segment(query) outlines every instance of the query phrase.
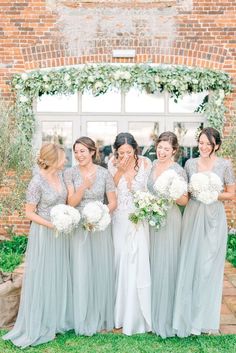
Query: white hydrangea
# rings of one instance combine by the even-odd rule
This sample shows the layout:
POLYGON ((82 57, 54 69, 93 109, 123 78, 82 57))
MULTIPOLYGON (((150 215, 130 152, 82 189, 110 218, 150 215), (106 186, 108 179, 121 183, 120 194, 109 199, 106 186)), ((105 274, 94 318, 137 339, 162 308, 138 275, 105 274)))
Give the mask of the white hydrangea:
POLYGON ((200 173, 194 173, 191 178, 190 180, 189 187, 189 191, 196 199, 205 204, 210 204, 216 201, 217 201, 219 193, 221 192, 223 188, 223 184, 219 176, 212 172, 202 172, 200 173))
POLYGON ((167 198, 169 200, 176 200, 184 194, 187 193, 187 185, 186 181, 173 170, 169 169, 161 174, 157 179, 154 185, 154 189, 158 194, 161 197, 167 198))
POLYGON ((64 204, 60 204, 53 207, 50 212, 51 221, 55 228, 56 232, 55 231, 55 236, 57 237, 59 233, 69 234, 77 227, 78 227, 81 217, 79 211, 73 207, 64 204))
POLYGON ((105 230, 108 225, 110 224, 111 220, 108 207, 101 202, 99 201, 93 201, 86 204, 82 212, 83 220, 83 224, 84 228, 92 232, 105 230))

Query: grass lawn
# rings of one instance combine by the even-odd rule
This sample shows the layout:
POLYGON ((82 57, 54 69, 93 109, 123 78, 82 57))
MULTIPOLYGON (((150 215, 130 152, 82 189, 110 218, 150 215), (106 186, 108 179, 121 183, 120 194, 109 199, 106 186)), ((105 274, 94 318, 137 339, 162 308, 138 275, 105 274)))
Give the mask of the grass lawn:
MULTIPOLYGON (((206 336, 191 337, 183 339, 176 338, 162 339, 153 334, 145 334, 128 337, 121 334, 100 334, 90 337, 76 336, 73 332, 69 332, 63 335, 59 335, 54 341, 38 346, 25 349, 24 352, 29 353, 66 353, 123 353, 236 353, 236 335, 206 336)), ((0 338, 0 353, 7 353, 22 352, 22 350, 13 346, 12 343, 4 341, 0 338)), ((1 330, 0 335, 1 336, 7 331, 1 330)))

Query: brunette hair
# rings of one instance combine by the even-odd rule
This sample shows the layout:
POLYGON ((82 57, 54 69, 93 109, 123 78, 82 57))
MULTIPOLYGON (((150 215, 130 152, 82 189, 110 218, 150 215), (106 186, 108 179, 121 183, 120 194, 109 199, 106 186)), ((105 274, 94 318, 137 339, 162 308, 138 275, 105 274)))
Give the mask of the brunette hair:
POLYGON ((119 133, 116 137, 115 141, 113 145, 116 155, 118 151, 118 150, 122 145, 127 144, 131 146, 133 148, 134 152, 135 166, 134 168, 137 172, 139 168, 138 161, 138 145, 133 135, 129 133, 125 132, 127 133, 119 133))
POLYGON ((169 142, 173 149, 173 154, 176 154, 179 148, 178 140, 176 134, 170 131, 166 131, 166 132, 161 133, 158 138, 155 145, 156 149, 158 145, 158 144, 163 141, 165 141, 169 142))
POLYGON ((207 127, 202 129, 198 137, 198 139, 197 141, 199 142, 201 135, 205 134, 210 143, 212 147, 212 148, 211 152, 209 156, 213 153, 214 150, 216 145, 218 145, 218 148, 214 151, 218 151, 222 143, 221 137, 219 131, 212 127, 207 127))
POLYGON ((97 148, 94 141, 90 138, 86 136, 82 136, 75 141, 73 145, 73 151, 75 151, 75 148, 76 144, 81 144, 87 148, 90 152, 94 152, 93 156, 92 154, 92 159, 94 163, 98 158, 97 153, 97 148))
POLYGON ((59 145, 52 143, 45 143, 41 148, 39 152, 39 155, 37 159, 37 163, 41 169, 47 169, 52 166, 57 165, 60 159, 62 150, 64 152, 65 152, 64 149, 61 145, 59 145))

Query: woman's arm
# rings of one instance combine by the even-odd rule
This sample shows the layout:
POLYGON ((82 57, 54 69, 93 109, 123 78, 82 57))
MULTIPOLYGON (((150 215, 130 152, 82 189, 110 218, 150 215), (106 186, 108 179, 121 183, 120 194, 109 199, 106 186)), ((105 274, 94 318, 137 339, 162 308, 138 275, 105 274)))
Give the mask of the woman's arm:
POLYGON ((188 194, 183 194, 180 198, 176 200, 176 203, 181 206, 186 206, 186 205, 188 202, 189 198, 188 194))
POLYGON ((67 203, 71 206, 76 207, 81 201, 84 195, 86 189, 90 189, 93 184, 95 180, 96 174, 97 173, 92 173, 89 178, 83 180, 82 184, 75 190, 77 191, 75 191, 73 186, 71 185, 70 185, 67 187, 68 193, 67 203))
POLYGON ((108 192, 106 193, 108 201, 108 205, 107 205, 109 209, 110 213, 111 213, 115 210, 117 206, 117 202, 116 193, 112 191, 113 192, 108 192))
POLYGON ((35 210, 36 210, 37 205, 33 204, 31 204, 27 203, 25 206, 25 213, 27 218, 32 221, 40 225, 42 225, 52 229, 53 228, 54 228, 53 224, 49 221, 46 220, 40 216, 36 214, 35 210))
POLYGON ((231 185, 227 185, 225 186, 225 190, 221 193, 219 194, 218 199, 218 200, 222 201, 231 200, 234 198, 235 194, 235 184, 231 185))

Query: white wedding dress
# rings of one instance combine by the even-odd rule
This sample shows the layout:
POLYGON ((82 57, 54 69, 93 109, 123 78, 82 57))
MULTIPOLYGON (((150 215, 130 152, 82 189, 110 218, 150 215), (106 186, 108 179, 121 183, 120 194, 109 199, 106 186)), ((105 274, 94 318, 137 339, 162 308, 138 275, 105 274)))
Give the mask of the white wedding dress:
MULTIPOLYGON (((137 333, 142 333, 151 331, 151 282, 149 258, 149 229, 148 224, 144 223, 135 225, 129 221, 129 214, 134 211, 134 206, 132 192, 140 190, 147 190, 147 181, 151 166, 151 161, 144 157, 140 157, 141 161, 139 169, 137 174, 133 180, 130 189, 124 176, 120 179, 116 190, 117 192, 118 205, 113 214, 112 224, 113 226, 113 237, 115 253, 116 287, 115 316, 115 328, 123 328, 122 332, 127 335, 131 335, 137 333)), ((113 164, 111 159, 108 165, 109 170, 114 177, 117 170, 113 164)))

